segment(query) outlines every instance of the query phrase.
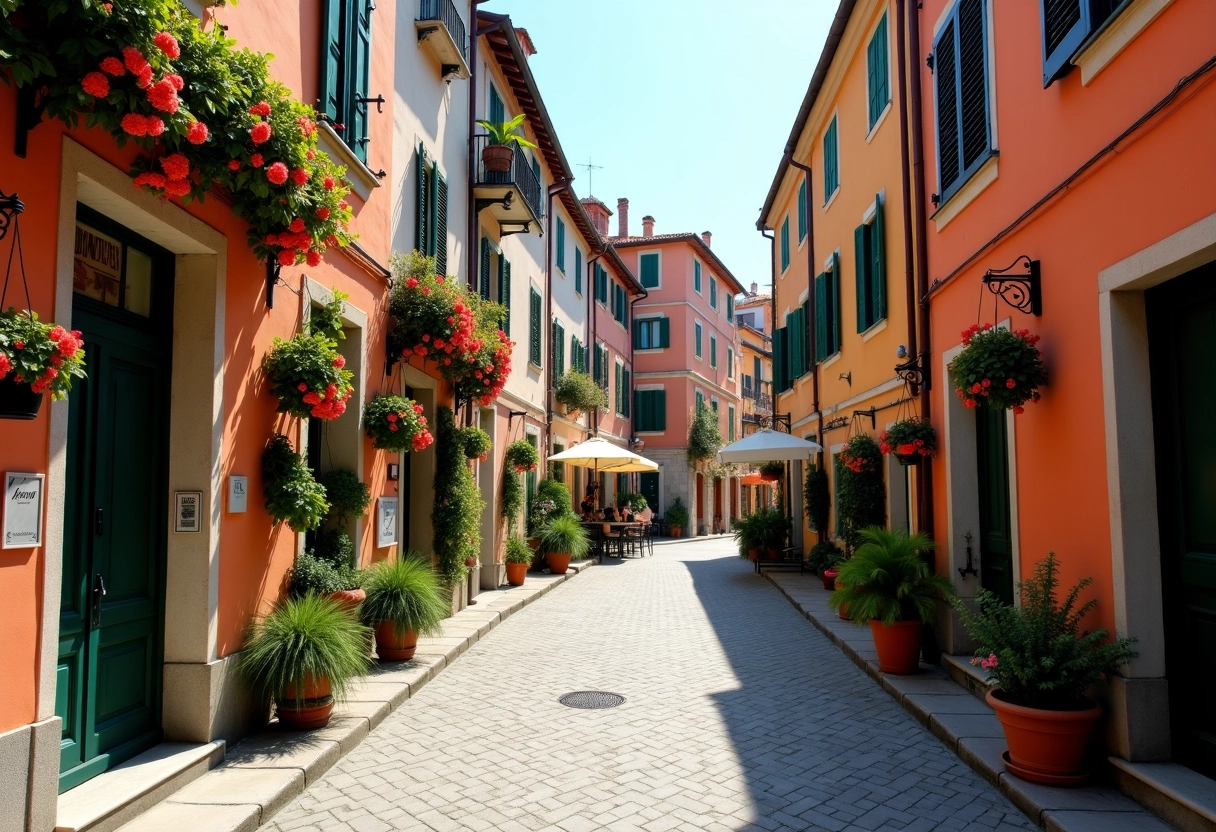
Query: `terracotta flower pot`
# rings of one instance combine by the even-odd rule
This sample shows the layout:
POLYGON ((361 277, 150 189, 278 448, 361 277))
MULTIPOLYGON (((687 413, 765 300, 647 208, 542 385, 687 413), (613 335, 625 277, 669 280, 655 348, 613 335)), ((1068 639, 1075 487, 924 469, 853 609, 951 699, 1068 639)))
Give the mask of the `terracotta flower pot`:
POLYGON ((671 538, 680 538, 682 534, 682 526, 672 526, 669 533, 671 538))
POLYGON ((1000 687, 986 692, 985 699, 994 709, 1003 729, 1008 747, 1005 765, 1009 772, 1027 781, 1054 786, 1080 785, 1089 779, 1084 767, 1085 751, 1103 713, 1102 707, 1087 700, 1089 707, 1079 710, 1060 711, 1025 707, 1004 701, 1000 687))
POLYGON ((766 554, 769 560, 773 561, 780 560, 782 555, 781 549, 774 547, 766 547, 766 554))
POLYGON ((759 559, 760 550, 758 548, 754 547, 749 549, 749 559, 753 562, 759 559))
POLYGON ((40 410, 44 397, 43 393, 34 393, 29 384, 15 382, 11 373, 0 380, 0 419, 27 420, 32 420, 36 418, 40 410))
POLYGON ((359 588, 352 590, 341 590, 336 592, 330 593, 328 597, 339 605, 344 610, 350 611, 355 609, 362 601, 366 599, 366 593, 364 589, 359 588))
POLYGON ((838 570, 834 567, 829 567, 822 572, 821 576, 823 583, 824 589, 830 591, 835 589, 835 582, 838 575, 838 570))
POLYGON ((479 562, 478 558, 474 557, 468 557, 465 561, 465 566, 468 568, 472 568, 476 567, 479 562))
POLYGON ((376 650, 380 660, 395 661, 404 661, 412 659, 417 648, 418 634, 415 630, 399 631, 391 621, 383 621, 376 627, 375 634, 376 650))
POLYGON ((918 620, 910 621, 898 621, 888 626, 877 620, 869 621, 881 671, 885 673, 901 675, 910 675, 916 673, 919 667, 922 623, 918 620))
POLYGON ((288 685, 282 697, 276 697, 276 710, 280 724, 285 728, 292 730, 309 730, 325 727, 329 722, 334 705, 330 681, 326 678, 317 678, 310 675, 305 681, 301 700, 297 704, 295 684, 288 685))
POLYGON ((551 553, 547 555, 550 572, 555 575, 562 575, 566 573, 569 568, 571 557, 570 553, 561 554, 551 553))
POLYGON ((510 145, 486 145, 481 152, 483 165, 488 171, 500 173, 509 172, 514 158, 514 148, 510 145))
POLYGON ((529 564, 508 562, 506 565, 506 571, 508 584, 512 586, 520 586, 524 585, 529 564))

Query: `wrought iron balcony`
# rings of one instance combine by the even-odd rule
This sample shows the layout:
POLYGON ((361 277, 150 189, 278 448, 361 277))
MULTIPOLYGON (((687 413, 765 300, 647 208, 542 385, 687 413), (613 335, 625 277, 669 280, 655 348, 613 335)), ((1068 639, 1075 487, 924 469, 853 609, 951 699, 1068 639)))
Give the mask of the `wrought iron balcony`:
POLYGON ((418 40, 430 49, 441 65, 441 77, 455 76, 466 80, 470 75, 467 60, 467 42, 465 25, 453 0, 419 0, 419 12, 415 23, 418 40))
POLYGON ((543 217, 542 188, 527 156, 518 145, 512 145, 513 153, 509 169, 503 172, 488 170, 482 158, 482 149, 487 146, 489 137, 484 134, 473 136, 474 148, 475 172, 474 180, 475 208, 478 213, 488 209, 507 233, 529 232, 532 223, 536 224, 535 232, 540 233, 540 222, 543 217))

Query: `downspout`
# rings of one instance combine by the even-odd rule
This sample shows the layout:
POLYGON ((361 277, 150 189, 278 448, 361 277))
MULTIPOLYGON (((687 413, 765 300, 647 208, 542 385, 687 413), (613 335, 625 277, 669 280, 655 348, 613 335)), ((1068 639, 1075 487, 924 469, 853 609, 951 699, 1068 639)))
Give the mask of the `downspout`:
MULTIPOLYGON (((548 352, 549 364, 549 374, 554 374, 553 357, 556 351, 553 341, 552 278, 553 245, 551 238, 545 240, 546 314, 549 323, 549 337, 547 341, 550 347, 548 352)), ((547 188, 547 200, 545 222, 547 238, 551 230, 554 197, 563 190, 568 188, 572 180, 568 178, 554 183, 547 188)), ((545 447, 548 448, 551 440, 551 424, 553 412, 553 387, 556 381, 555 377, 546 385, 545 418, 545 447)))
MULTIPOLYGON (((906 0, 896 0, 900 34, 898 41, 898 70, 900 135, 904 137, 901 143, 901 173, 906 299, 908 354, 918 357, 916 287, 914 261, 915 251, 913 233, 911 165, 908 137, 907 63, 906 52, 906 0)), ((914 385, 912 393, 918 392, 918 385, 914 385)))
MULTIPOLYGON (((587 349, 596 350, 596 328, 597 312, 594 295, 595 290, 593 265, 607 253, 606 244, 597 255, 589 256, 586 266, 587 276, 586 288, 589 312, 588 316, 589 334, 587 349)), ((599 407, 589 414, 589 426, 593 437, 599 435, 599 407)), ((594 372, 594 353, 589 364, 594 372)))
MULTIPOLYGON (((635 400, 633 395, 636 384, 636 367, 634 363, 634 342, 633 334, 636 317, 634 306, 638 301, 648 298, 649 294, 648 290, 640 284, 640 279, 638 283, 642 290, 642 294, 636 296, 629 302, 629 325, 627 329, 627 339, 629 346, 630 388, 626 393, 629 397, 627 406, 630 410, 629 423, 630 443, 634 437, 633 421, 634 405, 635 400)), ((640 473, 634 485, 640 487, 640 473)))
MULTIPOLYGON (((811 208, 812 190, 812 172, 810 168, 794 159, 791 150, 788 163, 805 173, 807 188, 807 202, 805 209, 807 213, 808 231, 807 253, 808 269, 807 281, 808 289, 808 306, 810 310, 808 334, 811 346, 811 355, 813 410, 813 416, 820 417, 819 379, 818 362, 814 355, 814 346, 816 342, 814 278, 816 270, 815 266, 813 212, 811 208)), ((818 443, 821 447, 816 463, 822 468, 823 462, 822 446, 823 442, 822 418, 816 419, 818 443)))
POLYGON ((470 288, 476 288, 476 276, 478 268, 478 215, 474 190, 476 175, 476 160, 474 154, 475 144, 473 140, 476 119, 478 67, 478 45, 480 37, 498 27, 489 25, 484 29, 478 28, 477 17, 477 6, 489 0, 469 0, 469 29, 471 33, 469 49, 469 92, 467 126, 468 155, 467 153, 468 174, 466 178, 467 230, 467 262, 468 274, 467 283, 470 288))

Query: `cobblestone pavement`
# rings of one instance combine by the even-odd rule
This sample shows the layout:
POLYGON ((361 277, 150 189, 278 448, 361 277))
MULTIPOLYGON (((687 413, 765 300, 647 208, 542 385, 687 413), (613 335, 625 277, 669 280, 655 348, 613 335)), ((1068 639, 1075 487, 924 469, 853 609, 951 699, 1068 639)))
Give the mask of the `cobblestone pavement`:
POLYGON ((778 591, 735 557, 729 539, 657 548, 654 557, 595 567, 504 622, 387 719, 356 749, 271 820, 266 828, 283 832, 420 830, 687 831, 721 830, 1036 829, 1014 806, 949 752, 794 610, 778 591), (555 700, 574 690, 610 690, 628 698, 619 708, 595 711, 570 710, 555 700))

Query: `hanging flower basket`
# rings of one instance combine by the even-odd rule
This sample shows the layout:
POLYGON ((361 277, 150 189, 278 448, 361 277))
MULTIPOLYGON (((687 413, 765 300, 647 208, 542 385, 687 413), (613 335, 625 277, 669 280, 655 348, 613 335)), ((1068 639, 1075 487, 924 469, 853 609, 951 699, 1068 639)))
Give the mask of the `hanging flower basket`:
POLYGON ((68 332, 62 326, 40 322, 36 313, 10 309, 0 313, 0 418, 27 420, 36 418, 45 392, 49 391, 54 400, 63 400, 71 389, 73 378, 85 378, 83 342, 78 331, 68 332))
POLYGON ((936 449, 936 431, 930 423, 916 418, 906 418, 895 422, 890 428, 879 435, 879 446, 882 454, 894 454, 903 465, 917 465, 923 457, 932 456, 936 449))
POLYGON ((459 437, 463 444, 466 459, 476 459, 480 461, 486 460, 492 447, 492 442, 488 434, 483 430, 474 426, 470 426, 460 429, 459 437))
POLYGON ((599 408, 608 407, 607 393, 590 375, 570 369, 559 378, 554 388, 554 401, 566 407, 567 415, 572 417, 579 412, 589 413, 599 408))
POLYGON ((983 326, 973 325, 962 333, 964 349, 950 365, 951 381, 965 407, 972 408, 982 405, 998 410, 1013 409, 1015 414, 1022 414, 1027 401, 1037 403, 1041 398, 1038 388, 1046 384, 1047 376, 1039 349, 1035 346, 1040 337, 1024 329, 1012 331, 985 324, 983 326))
POLYGON ((504 457, 505 464, 520 473, 534 470, 539 463, 539 455, 537 449, 529 442, 525 440, 516 440, 507 447, 504 457))
POLYGON ((373 448, 395 452, 421 451, 430 446, 434 439, 427 426, 422 406, 407 398, 393 395, 376 395, 364 406, 363 415, 364 432, 373 442, 373 448))
POLYGON ((264 366, 271 393, 279 399, 278 411, 302 418, 314 417, 326 420, 336 419, 345 412, 347 401, 353 393, 352 373, 344 369, 345 360, 337 351, 336 342, 321 333, 311 334, 298 334, 288 341, 276 338, 264 361, 264 366))
POLYGON ((767 482, 778 482, 783 476, 785 471, 784 467, 784 463, 777 461, 770 461, 763 464, 759 470, 759 474, 762 479, 767 482))

